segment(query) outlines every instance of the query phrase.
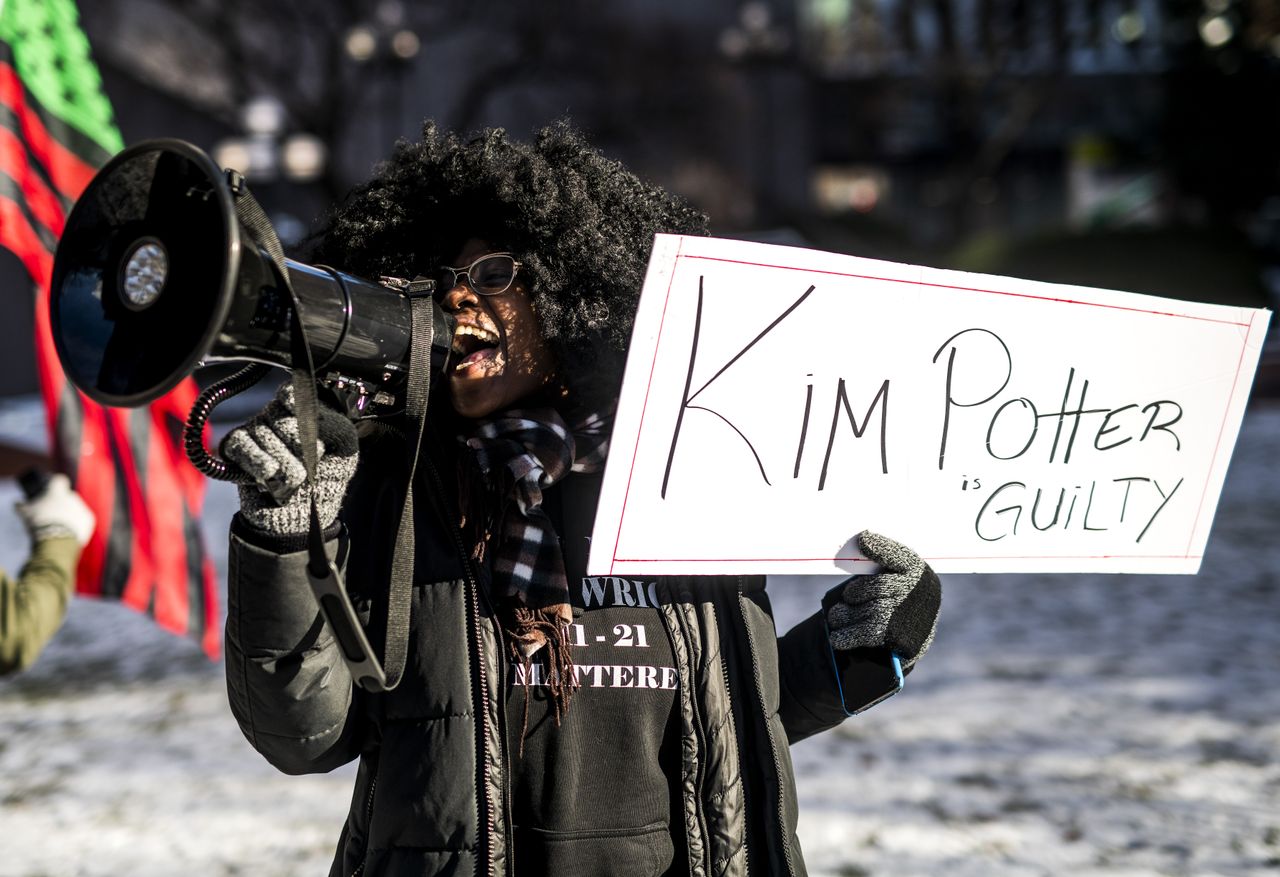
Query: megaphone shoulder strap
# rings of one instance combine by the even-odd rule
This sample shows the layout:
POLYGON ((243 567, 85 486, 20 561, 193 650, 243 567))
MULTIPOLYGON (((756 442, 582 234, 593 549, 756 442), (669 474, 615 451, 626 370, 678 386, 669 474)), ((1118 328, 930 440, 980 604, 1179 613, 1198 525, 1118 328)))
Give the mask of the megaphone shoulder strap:
POLYGON ((430 297, 411 298, 412 334, 406 395, 406 411, 410 425, 411 459, 405 496, 395 545, 388 591, 384 663, 385 678, 384 689, 389 690, 398 685, 406 662, 411 610, 411 593, 415 551, 414 530, 414 484, 421 448, 430 389, 431 367, 430 359, 434 330, 430 297))
MULTIPOLYGON (((413 455, 404 507, 402 511, 387 601, 385 661, 379 663, 343 584, 338 565, 327 551, 314 488, 311 492, 307 574, 311 586, 357 684, 370 691, 388 691, 398 686, 405 664, 410 621, 413 544, 413 473, 416 468, 430 382, 430 356, 433 328, 430 311, 413 300, 413 330, 406 406, 412 422, 413 455)), ((251 239, 269 257, 292 303, 292 374, 298 430, 307 482, 314 486, 317 463, 317 429, 319 405, 311 346, 307 341, 301 303, 292 286, 281 243, 267 216, 237 174, 228 180, 235 197, 237 217, 251 239)))

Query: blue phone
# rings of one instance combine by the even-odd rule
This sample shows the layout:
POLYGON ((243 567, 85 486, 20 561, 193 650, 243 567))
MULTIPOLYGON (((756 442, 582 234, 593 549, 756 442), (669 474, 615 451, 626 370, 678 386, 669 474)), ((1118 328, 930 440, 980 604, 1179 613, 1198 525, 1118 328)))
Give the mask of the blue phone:
POLYGON ((865 711, 898 693, 904 686, 904 675, 899 656, 887 648, 838 651, 831 646, 829 637, 830 629, 826 619, 831 605, 838 601, 841 588, 835 588, 825 596, 822 604, 824 625, 828 635, 828 648, 831 658, 833 671, 842 706, 847 716, 853 716, 865 711))

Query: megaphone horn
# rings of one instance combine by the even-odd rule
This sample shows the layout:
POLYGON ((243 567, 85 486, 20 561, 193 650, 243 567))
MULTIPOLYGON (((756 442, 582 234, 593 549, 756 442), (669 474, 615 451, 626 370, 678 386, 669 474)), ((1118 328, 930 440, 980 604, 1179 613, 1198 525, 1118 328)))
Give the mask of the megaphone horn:
MULTIPOLYGON (((294 367, 290 331, 295 304, 273 261, 238 217, 232 181, 202 150, 182 140, 145 140, 119 153, 100 170, 73 207, 55 255, 49 308, 54 345, 69 380, 93 400, 108 406, 138 407, 165 394, 204 363, 239 361, 288 368, 294 367)), ((285 259, 284 264, 312 353, 317 379, 353 390, 360 416, 393 413, 403 407, 413 332, 411 294, 431 291, 402 282, 399 289, 327 268, 285 259)), ((452 340, 453 318, 433 306, 432 370, 443 371, 452 340)))

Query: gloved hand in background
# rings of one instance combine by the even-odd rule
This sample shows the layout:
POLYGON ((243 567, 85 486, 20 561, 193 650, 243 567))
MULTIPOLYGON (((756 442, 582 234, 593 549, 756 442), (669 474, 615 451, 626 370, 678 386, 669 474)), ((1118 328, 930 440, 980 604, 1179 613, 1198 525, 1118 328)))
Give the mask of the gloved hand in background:
POLYGON ((95 515, 72 487, 66 475, 56 473, 46 479, 41 473, 29 472, 20 479, 25 492, 32 494, 28 500, 15 503, 15 510, 31 536, 33 548, 16 579, 0 570, 0 675, 24 669, 32 663, 62 623, 74 588, 76 568, 82 549, 95 531, 95 515))
POLYGON ((856 537, 861 553, 881 567, 877 573, 853 576, 844 583, 840 601, 831 606, 827 618, 831 645, 837 650, 887 647, 899 656, 904 670, 908 669, 927 651, 934 637, 941 598, 941 581, 925 561, 905 546, 872 531, 864 531, 856 537))
MULTIPOLYGON (((306 485, 292 384, 286 381, 269 404, 246 423, 230 432, 222 441, 220 453, 254 477, 256 483, 239 485, 242 516, 255 528, 273 536, 293 536, 309 532, 311 489, 306 485)), ((320 523, 326 529, 334 523, 358 460, 358 442, 355 426, 348 418, 321 401, 318 409, 316 491, 320 523)))
POLYGON ((15 511, 26 527, 33 543, 60 537, 74 538, 81 548, 89 541, 95 529, 95 516, 81 498, 71 487, 68 477, 61 473, 50 476, 44 489, 29 499, 15 504, 15 511))

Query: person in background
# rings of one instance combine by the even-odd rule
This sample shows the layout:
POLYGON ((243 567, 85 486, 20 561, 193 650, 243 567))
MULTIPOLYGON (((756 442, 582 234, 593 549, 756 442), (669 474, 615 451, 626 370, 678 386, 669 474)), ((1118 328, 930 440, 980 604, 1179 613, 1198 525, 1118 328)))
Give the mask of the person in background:
MULTIPOLYGON (((223 442, 222 453, 252 474, 231 527, 226 668, 231 708, 250 744, 286 773, 323 772, 358 758, 355 795, 330 874, 368 877, 446 875, 794 875, 806 873, 796 836, 797 800, 788 744, 836 725, 867 702, 857 696, 891 650, 911 669, 932 641, 941 595, 939 579, 921 558, 888 538, 863 532, 858 544, 882 569, 850 580, 785 637, 775 633, 764 576, 587 577, 586 557, 627 346, 654 233, 706 234, 706 217, 597 152, 564 123, 525 145, 494 129, 469 140, 426 127, 421 143, 400 143, 392 157, 338 209, 317 253, 319 260, 363 276, 434 277, 437 302, 458 321, 440 398, 431 404, 414 486, 415 538, 406 671, 397 689, 375 694, 356 685, 305 578, 311 488, 280 504, 269 489, 301 481, 297 416, 290 387, 223 442)), ((374 607, 370 636, 380 655, 385 596, 413 447, 397 422, 352 423, 322 405, 315 489, 320 521, 358 608, 374 607)), ((849 790, 857 796, 858 766, 847 764, 849 790)))
POLYGON ((29 557, 16 578, 0 570, 0 675, 24 670, 33 663, 62 623, 74 588, 76 567, 82 550, 94 531, 96 517, 76 492, 65 475, 55 474, 36 486, 26 500, 15 504, 16 512, 28 531, 32 545, 29 557))

